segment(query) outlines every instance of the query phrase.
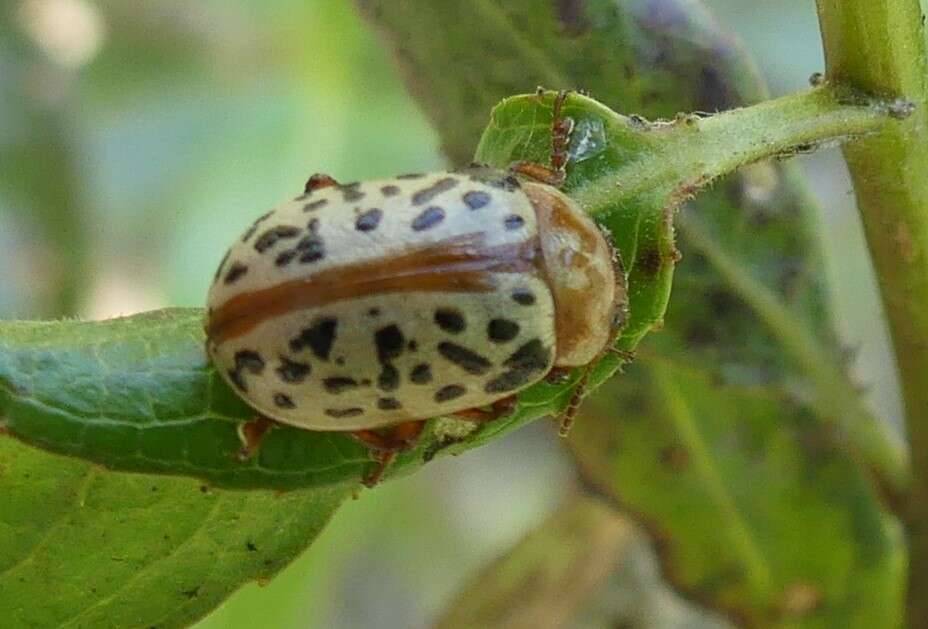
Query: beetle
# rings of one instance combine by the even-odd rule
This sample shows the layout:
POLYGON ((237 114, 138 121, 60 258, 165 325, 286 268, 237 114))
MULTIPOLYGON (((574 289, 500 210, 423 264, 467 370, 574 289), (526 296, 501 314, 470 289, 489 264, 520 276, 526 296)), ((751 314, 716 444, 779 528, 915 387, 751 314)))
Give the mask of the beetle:
POLYGON ((556 378, 575 366, 585 369, 564 414, 562 433, 571 425, 592 365, 609 349, 626 316, 627 292, 621 262, 597 224, 558 188, 564 181, 573 119, 560 116, 566 91, 555 98, 550 166, 520 161, 505 171, 477 164, 451 172, 402 175, 386 180, 340 184, 327 175, 312 175, 301 195, 258 218, 230 248, 220 264, 208 294, 207 351, 222 376, 262 417, 241 427, 245 456, 251 455, 271 420, 311 430, 346 431, 369 446, 378 467, 362 481, 374 485, 398 452, 412 447, 426 419, 442 415, 487 422, 513 410, 517 392, 544 378, 556 378))

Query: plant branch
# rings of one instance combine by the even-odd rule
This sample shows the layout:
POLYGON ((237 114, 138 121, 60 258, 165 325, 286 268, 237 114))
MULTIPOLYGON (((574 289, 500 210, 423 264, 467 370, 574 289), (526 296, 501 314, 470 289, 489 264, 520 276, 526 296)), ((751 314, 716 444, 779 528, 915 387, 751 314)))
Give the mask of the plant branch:
POLYGON ((917 0, 817 0, 826 59, 828 81, 889 98, 902 98, 915 105, 914 115, 865 140, 845 146, 844 152, 854 183, 858 206, 880 287, 894 345, 905 405, 907 429, 912 454, 913 482, 906 517, 910 538, 909 626, 928 627, 928 541, 928 332, 928 71, 928 59, 922 3, 917 0))
MULTIPOLYGON (((896 102, 864 98, 855 92, 824 86, 749 107, 728 111, 708 118, 684 117, 674 122, 649 125, 652 155, 621 168, 618 189, 595 179, 577 188, 572 194, 592 214, 609 213, 618 201, 656 193, 668 196, 667 208, 671 209, 716 178, 739 167, 772 156, 788 156, 806 152, 824 144, 877 133, 895 117, 907 115, 907 109, 896 102)), ((893 498, 906 493, 909 480, 908 463, 904 447, 879 425, 867 410, 838 365, 804 325, 797 323, 787 307, 765 286, 751 277, 701 229, 695 217, 681 221, 682 230, 766 323, 817 389, 815 404, 821 416, 839 423, 855 451, 893 498)))
POLYGON ((673 123, 655 123, 648 126, 654 133, 654 150, 661 153, 659 160, 640 160, 623 169, 619 190, 592 180, 570 193, 592 214, 614 205, 618 197, 636 196, 647 190, 663 191, 665 182, 678 182, 689 170, 689 183, 677 188, 679 203, 719 176, 733 171, 742 166, 770 157, 786 157, 810 152, 819 146, 870 134, 880 130, 895 111, 895 104, 825 87, 820 87, 747 107, 732 110, 704 118, 693 115, 681 117, 673 123), (654 168, 656 161, 662 164, 661 168, 654 168))

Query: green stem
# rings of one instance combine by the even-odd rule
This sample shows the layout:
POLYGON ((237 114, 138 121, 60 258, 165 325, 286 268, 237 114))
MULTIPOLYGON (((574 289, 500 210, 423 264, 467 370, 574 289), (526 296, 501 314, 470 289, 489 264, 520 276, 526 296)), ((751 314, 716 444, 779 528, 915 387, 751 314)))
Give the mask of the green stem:
POLYGON ((905 516, 910 537, 909 626, 928 627, 928 504, 928 48, 925 31, 925 8, 920 0, 817 0, 829 81, 889 98, 904 98, 917 108, 909 119, 887 127, 878 134, 845 147, 844 152, 854 183, 857 201, 890 326, 905 405, 908 436, 912 454, 913 484, 905 516))
MULTIPOLYGON (((571 196, 576 199, 592 214, 611 208, 624 199, 636 197, 647 191, 665 194, 667 183, 673 181, 681 200, 716 178, 747 164, 773 156, 785 156, 807 152, 822 143, 841 141, 873 133, 884 127, 890 114, 894 113, 893 104, 877 100, 868 100, 827 87, 820 87, 747 107, 728 111, 706 118, 689 117, 672 124, 651 125, 654 142, 649 148, 662 153, 659 160, 649 159, 622 167, 622 181, 619 189, 594 178, 571 192, 571 196), (677 185, 681 179, 689 182, 681 186, 677 185), (662 168, 654 167, 658 161, 662 168)), ((614 178, 614 172, 605 177, 614 178)))

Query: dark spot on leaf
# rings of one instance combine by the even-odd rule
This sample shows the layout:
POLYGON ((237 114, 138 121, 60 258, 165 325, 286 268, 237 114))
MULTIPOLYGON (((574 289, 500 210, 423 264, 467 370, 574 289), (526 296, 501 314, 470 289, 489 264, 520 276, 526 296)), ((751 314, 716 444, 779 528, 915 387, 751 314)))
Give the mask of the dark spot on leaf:
POLYGON ((647 276, 654 276, 660 271, 663 265, 663 260, 660 251, 655 248, 649 248, 640 252, 635 262, 636 269, 647 276))
POLYGON ((555 0, 555 7, 558 19, 562 25, 564 34, 571 36, 577 36, 586 32, 589 26, 584 9, 586 3, 582 0, 555 0))

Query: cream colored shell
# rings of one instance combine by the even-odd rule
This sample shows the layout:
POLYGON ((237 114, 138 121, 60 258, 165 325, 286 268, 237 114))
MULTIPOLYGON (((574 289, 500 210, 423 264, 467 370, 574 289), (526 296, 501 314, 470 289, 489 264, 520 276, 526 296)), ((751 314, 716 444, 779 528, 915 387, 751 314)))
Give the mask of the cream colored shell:
POLYGON ((555 359, 554 301, 538 264, 537 223, 533 207, 515 178, 503 172, 473 167, 456 173, 440 173, 322 188, 281 206, 259 219, 231 248, 219 268, 208 298, 210 317, 208 350, 219 372, 248 403, 263 414, 284 423, 317 430, 355 430, 444 415, 487 404, 510 395, 543 377, 555 359), (432 274, 428 290, 416 290, 417 281, 397 277, 354 294, 350 284, 360 276, 382 274, 394 260, 425 250, 439 253, 456 248, 466 256, 483 254, 479 275, 489 285, 481 290, 458 290, 452 270, 472 270, 468 262, 445 270, 440 264, 414 269, 432 274), (234 333, 220 333, 215 321, 233 303, 250 323, 234 333), (289 287, 282 304, 261 295, 280 286, 289 287), (332 293, 320 292, 320 278, 327 278, 332 293), (484 259, 500 252, 499 265, 484 259), (509 260, 515 250, 521 257, 517 265, 509 260), (326 299, 341 290, 348 296, 326 299))

